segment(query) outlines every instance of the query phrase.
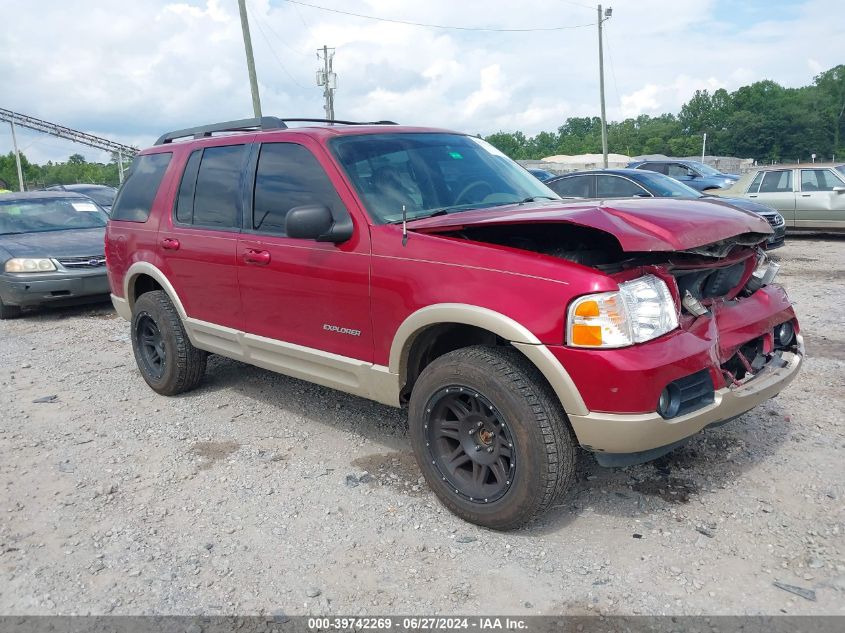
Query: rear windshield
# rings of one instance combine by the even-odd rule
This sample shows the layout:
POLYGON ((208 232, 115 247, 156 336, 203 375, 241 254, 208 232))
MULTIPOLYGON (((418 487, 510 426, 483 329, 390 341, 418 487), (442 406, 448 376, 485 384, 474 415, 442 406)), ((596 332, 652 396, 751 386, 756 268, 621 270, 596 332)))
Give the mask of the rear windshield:
POLYGON ((117 196, 112 211, 112 219, 145 222, 149 217, 152 205, 164 174, 172 156, 169 152, 137 156, 131 165, 128 176, 117 196))
POLYGON ((73 190, 89 197, 102 206, 112 206, 116 193, 115 189, 107 187, 92 187, 90 188, 78 187, 73 190))
POLYGON ((108 216, 100 207, 90 200, 74 197, 76 198, 61 198, 14 200, 0 202, 0 235, 4 235, 103 227, 107 224, 108 216))

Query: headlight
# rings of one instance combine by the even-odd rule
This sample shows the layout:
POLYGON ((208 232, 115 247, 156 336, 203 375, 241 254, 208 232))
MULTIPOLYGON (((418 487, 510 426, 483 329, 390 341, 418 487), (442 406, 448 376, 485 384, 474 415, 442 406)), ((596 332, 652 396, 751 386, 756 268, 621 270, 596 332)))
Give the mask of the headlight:
POLYGON ((765 254, 762 254, 758 259, 757 265, 752 275, 759 282, 759 287, 761 287, 772 283, 779 270, 779 264, 769 260, 765 254))
POLYGON ((6 261, 5 266, 5 272, 16 273, 26 273, 47 272, 57 270, 55 265, 50 259, 44 258, 14 258, 6 261))
POLYGON ((576 347, 593 347, 612 348, 623 347, 652 340, 678 327, 677 309, 665 281, 653 275, 648 275, 619 285, 619 291, 589 295, 578 298, 570 305, 567 323, 567 344, 576 347))

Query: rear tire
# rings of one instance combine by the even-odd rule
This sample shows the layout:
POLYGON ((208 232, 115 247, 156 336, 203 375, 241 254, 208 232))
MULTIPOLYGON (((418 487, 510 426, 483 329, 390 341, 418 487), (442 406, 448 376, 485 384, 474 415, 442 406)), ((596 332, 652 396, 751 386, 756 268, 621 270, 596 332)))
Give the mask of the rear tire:
POLYGON ((131 325, 131 334, 133 350, 139 370, 147 384, 157 393, 170 396, 194 389, 201 381, 205 372, 208 353, 192 346, 176 309, 165 292, 159 290, 143 294, 135 303, 131 325))
POLYGON ((577 453, 576 443, 562 407, 539 371, 515 348, 473 346, 448 353, 436 359, 423 370, 412 391, 409 410, 409 428, 416 457, 427 483, 446 507, 465 520, 491 529, 508 530, 523 526, 544 513, 573 482, 577 453))
POLYGON ((22 310, 20 306, 9 305, 5 304, 0 299, 0 320, 12 319, 17 318, 21 316, 22 310))

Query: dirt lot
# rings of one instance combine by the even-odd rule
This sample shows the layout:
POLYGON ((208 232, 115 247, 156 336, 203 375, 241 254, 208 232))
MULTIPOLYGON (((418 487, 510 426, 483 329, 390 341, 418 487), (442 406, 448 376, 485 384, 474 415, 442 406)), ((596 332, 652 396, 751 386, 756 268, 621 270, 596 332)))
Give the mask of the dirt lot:
POLYGON ((807 343, 808 359, 799 380, 779 397, 726 426, 704 433, 658 463, 618 470, 602 470, 588 455, 582 460, 577 487, 541 523, 519 533, 490 533, 458 520, 443 509, 423 483, 410 452, 403 412, 214 356, 203 387, 176 399, 154 395, 137 373, 128 340, 128 325, 105 306, 42 311, 0 326, 0 614, 444 613, 845 614, 845 431, 845 240, 800 238, 778 251, 784 282, 796 303, 807 343), (775 581, 796 587, 797 594, 774 585, 775 581))

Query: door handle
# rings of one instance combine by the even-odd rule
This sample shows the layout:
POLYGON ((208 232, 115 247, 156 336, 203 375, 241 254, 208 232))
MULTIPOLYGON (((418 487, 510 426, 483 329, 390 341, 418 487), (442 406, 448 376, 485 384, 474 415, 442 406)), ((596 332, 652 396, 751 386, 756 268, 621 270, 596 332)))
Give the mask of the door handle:
POLYGON ((252 249, 248 249, 243 256, 243 261, 248 264, 257 265, 265 265, 269 264, 271 260, 271 256, 269 251, 252 249))
POLYGON ((810 197, 812 196, 808 193, 805 193, 800 195, 803 197, 810 197))
POLYGON ((178 239, 170 238, 164 238, 161 242, 162 248, 169 250, 178 250, 180 247, 180 243, 178 239))
POLYGON ((750 198, 754 198, 759 197, 755 194, 749 194, 748 197, 750 198))

